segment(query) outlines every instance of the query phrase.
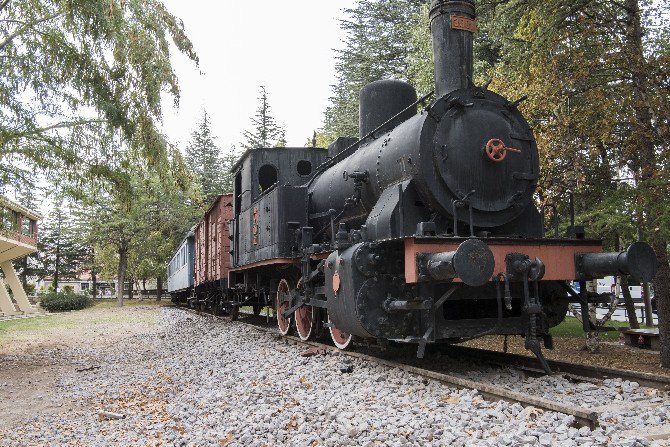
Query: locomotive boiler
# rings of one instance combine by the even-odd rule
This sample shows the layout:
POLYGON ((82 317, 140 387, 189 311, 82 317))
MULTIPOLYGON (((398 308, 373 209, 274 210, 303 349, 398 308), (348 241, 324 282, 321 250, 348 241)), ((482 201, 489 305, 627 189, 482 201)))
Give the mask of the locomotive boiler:
MULTIPOLYGON (((565 237, 546 238, 543 216, 533 199, 539 177, 539 156, 532 130, 518 108, 523 99, 509 100, 473 82, 473 40, 477 27, 474 0, 435 0, 430 8, 430 20, 435 64, 435 91, 419 99, 412 86, 397 80, 375 81, 361 90, 359 137, 338 139, 327 151, 309 148, 261 149, 247 151, 233 169, 235 176, 233 218, 228 224, 231 256, 226 293, 204 298, 214 307, 274 304, 280 331, 285 334, 295 328, 302 339, 310 339, 327 329, 337 347, 346 348, 354 341, 416 343, 421 357, 428 343, 452 343, 492 334, 525 336, 526 348, 535 353, 548 371, 539 346, 552 347, 549 329, 564 320, 570 302, 586 307, 605 298, 588 292, 584 282, 605 275, 627 274, 639 281, 652 281, 656 268, 655 254, 647 244, 638 242, 622 253, 603 253, 601 241, 586 238, 582 227, 571 224, 565 237), (569 285, 574 281, 582 283, 578 293, 569 285)), ((585 317, 584 330, 593 330, 585 317)))

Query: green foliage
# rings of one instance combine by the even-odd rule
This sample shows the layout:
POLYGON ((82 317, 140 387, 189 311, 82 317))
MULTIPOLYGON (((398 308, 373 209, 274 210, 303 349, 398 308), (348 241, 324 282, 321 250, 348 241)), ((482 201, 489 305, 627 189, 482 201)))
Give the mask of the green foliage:
MULTIPOLYGON (((82 208, 79 214, 80 231, 89 246, 94 247, 95 263, 102 276, 108 278, 116 278, 121 282, 149 278, 164 278, 166 265, 175 247, 201 215, 203 205, 197 184, 190 175, 188 166, 178 150, 172 148, 169 155, 169 169, 158 174, 141 164, 137 158, 130 158, 124 163, 127 186, 122 189, 114 188, 113 184, 103 183, 82 198, 82 208)), ((121 300, 122 287, 117 292, 121 300)))
POLYGON ((169 147, 155 125, 161 116, 161 92, 168 92, 177 102, 180 89, 170 61, 170 51, 172 46, 197 63, 197 57, 180 21, 168 12, 160 0, 10 0, 0 3, 0 99, 3 105, 0 111, 0 184, 16 184, 34 167, 47 169, 51 176, 66 177, 75 187, 96 176, 114 177, 120 155, 131 146, 151 168, 164 168, 169 147), (108 145, 105 140, 111 131, 124 145, 108 145))
POLYGON ((60 193, 56 192, 52 202, 51 212, 42 223, 38 245, 38 268, 36 272, 42 278, 49 277, 53 279, 53 285, 57 289, 61 280, 70 279, 75 279, 81 271, 86 255, 87 249, 73 218, 73 207, 70 201, 64 199, 60 193))
MULTIPOLYGON (((346 34, 342 47, 338 52, 336 67, 337 78, 324 119, 324 131, 328 144, 340 136, 358 136, 358 101, 360 90, 368 83, 376 80, 390 78, 409 80, 410 56, 410 49, 414 40, 414 29, 411 25, 416 23, 419 12, 430 0, 359 0, 354 7, 344 10, 348 18, 341 22, 341 27, 346 34)), ((420 22, 425 30, 428 22, 424 16, 420 22)))
POLYGON ((265 86, 259 86, 260 95, 258 99, 259 105, 255 115, 251 119, 253 127, 252 130, 246 130, 243 132, 244 140, 240 146, 246 150, 250 149, 274 147, 286 147, 286 142, 285 137, 286 133, 285 129, 277 123, 275 119, 272 115, 267 92, 265 86))
POLYGON ((219 195, 226 191, 225 187, 231 184, 230 174, 223 166, 224 162, 219 148, 216 144, 211 130, 209 116, 204 110, 202 119, 197 128, 192 134, 190 142, 186 149, 186 159, 189 167, 199 183, 203 194, 205 203, 209 204, 219 195))
MULTIPOLYGON (((480 85, 492 77, 491 89, 511 99, 530 96, 521 108, 534 130, 540 153, 542 169, 537 198, 540 204, 556 204, 562 216, 567 215, 567 192, 575 192, 579 223, 585 224, 590 235, 605 238, 611 248, 620 237, 627 243, 636 239, 640 228, 670 234, 670 207, 667 202, 670 173, 665 168, 668 164, 667 151, 661 150, 670 135, 670 32, 667 26, 669 0, 652 2, 629 0, 622 2, 594 1, 565 2, 557 0, 505 0, 492 2, 478 0, 478 30, 475 37, 475 84, 480 85), (618 178, 630 179, 620 182, 612 180, 618 178)), ((345 11, 349 17, 340 25, 346 34, 336 67, 338 80, 324 118, 324 128, 318 137, 327 144, 339 136, 357 135, 359 90, 368 82, 385 78, 404 79, 415 85, 420 94, 434 90, 432 43, 428 21, 429 1, 397 0, 391 1, 359 0, 354 8, 345 11)))
POLYGON ((28 283, 23 285, 24 290, 27 295, 32 295, 35 293, 36 289, 36 288, 35 284, 31 283, 28 283))
POLYGON ((591 235, 605 237, 611 247, 620 236, 626 243, 636 239, 640 230, 657 228, 662 230, 667 210, 667 155, 658 149, 667 138, 670 115, 668 111, 668 28, 662 26, 662 11, 668 7, 667 0, 650 3, 631 0, 624 2, 562 2, 555 0, 498 1, 483 8, 483 16, 496 19, 482 21, 480 27, 498 57, 492 59, 493 90, 513 99, 527 93, 529 97, 522 110, 534 128, 539 147, 542 167, 539 195, 540 201, 558 204, 560 214, 566 215, 567 191, 574 191, 576 198, 578 220, 586 225, 591 235))
POLYGON ((93 303, 92 299, 88 296, 84 294, 75 294, 70 291, 66 291, 61 293, 51 292, 47 293, 41 297, 40 302, 41 307, 50 312, 63 312, 77 310, 81 310, 91 306, 93 303))
POLYGON ((220 169, 222 174, 221 189, 222 193, 232 193, 234 188, 234 178, 232 172, 231 172, 234 165, 236 164, 240 157, 240 154, 235 145, 232 145, 228 151, 223 155, 222 162, 220 169))

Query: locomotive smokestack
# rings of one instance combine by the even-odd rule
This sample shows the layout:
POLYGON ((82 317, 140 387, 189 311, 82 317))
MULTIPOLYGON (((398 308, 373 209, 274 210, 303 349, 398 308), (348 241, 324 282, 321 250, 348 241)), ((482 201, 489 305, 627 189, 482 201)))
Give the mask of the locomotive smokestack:
POLYGON ((462 0, 458 1, 446 0, 435 0, 431 5, 430 20, 433 43, 436 95, 438 99, 454 90, 471 87, 473 75, 473 37, 476 30, 476 16, 474 0, 462 0))

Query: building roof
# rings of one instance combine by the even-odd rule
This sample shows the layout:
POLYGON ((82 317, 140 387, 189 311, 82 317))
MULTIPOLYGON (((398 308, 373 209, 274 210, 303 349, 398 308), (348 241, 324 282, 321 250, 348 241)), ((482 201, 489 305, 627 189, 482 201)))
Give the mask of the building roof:
POLYGON ((248 156, 256 151, 262 151, 293 150, 327 150, 323 148, 305 147, 275 147, 273 148, 261 148, 249 149, 242 154, 237 162, 233 166, 229 172, 235 173, 241 166, 244 161, 248 156))
POLYGON ((10 200, 6 197, 0 194, 0 206, 2 206, 17 212, 33 220, 37 221, 42 219, 42 216, 36 212, 24 207, 16 202, 10 200))

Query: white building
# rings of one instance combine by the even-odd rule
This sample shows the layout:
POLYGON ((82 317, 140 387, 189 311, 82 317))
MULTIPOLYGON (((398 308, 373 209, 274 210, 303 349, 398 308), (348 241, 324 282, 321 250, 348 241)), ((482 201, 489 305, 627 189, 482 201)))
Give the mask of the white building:
POLYGON ((4 196, 0 196, 0 267, 4 275, 4 279, 0 279, 0 316, 7 316, 39 313, 38 309, 31 305, 13 266, 12 261, 25 257, 37 250, 38 222, 41 218, 40 215, 11 201, 4 196), (13 299, 9 295, 6 285, 12 290, 13 299))

